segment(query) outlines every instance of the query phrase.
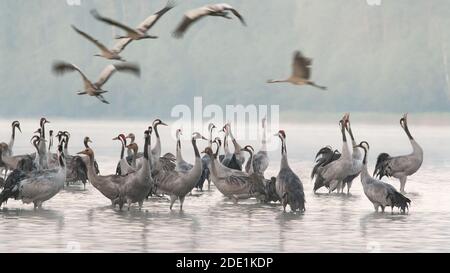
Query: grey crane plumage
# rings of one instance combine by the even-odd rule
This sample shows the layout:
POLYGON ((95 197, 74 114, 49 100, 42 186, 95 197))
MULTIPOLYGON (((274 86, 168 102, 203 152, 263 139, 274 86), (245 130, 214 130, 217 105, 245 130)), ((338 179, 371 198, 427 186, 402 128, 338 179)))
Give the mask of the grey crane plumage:
POLYGON ((304 192, 303 185, 300 179, 292 170, 289 165, 287 156, 286 139, 286 133, 281 129, 275 136, 279 137, 281 141, 281 159, 280 170, 276 179, 276 191, 281 201, 283 208, 284 212, 286 212, 286 207, 288 204, 293 212, 298 211, 303 212, 306 210, 305 205, 305 196, 304 192))
POLYGON ((386 153, 382 153, 378 156, 376 166, 373 175, 381 179, 385 176, 390 177, 394 177, 400 180, 400 192, 405 194, 405 185, 408 177, 416 173, 421 166, 423 161, 423 150, 421 147, 412 136, 410 132, 408 127, 407 114, 403 114, 405 115, 400 119, 400 124, 403 129, 407 135, 410 141, 413 150, 410 154, 401 156, 392 157, 386 153))
POLYGON ((104 103, 109 104, 109 102, 104 98, 102 94, 108 92, 102 89, 104 85, 111 77, 115 72, 127 72, 139 77, 140 75, 140 69, 137 64, 129 63, 125 63, 113 64, 107 65, 101 73, 98 80, 95 82, 90 81, 79 67, 73 64, 61 61, 55 61, 52 68, 54 73, 57 75, 62 75, 66 73, 76 71, 81 75, 84 85, 84 90, 77 93, 79 95, 86 95, 93 96, 97 98, 104 103))
POLYGON ((346 178, 351 171, 352 165, 352 161, 349 148, 347 142, 346 134, 346 130, 348 118, 348 114, 345 114, 343 118, 339 121, 343 144, 342 149, 342 154, 337 157, 335 153, 330 153, 331 149, 327 148, 322 148, 317 155, 322 154, 323 150, 328 150, 327 157, 322 161, 318 161, 323 163, 319 164, 316 164, 316 168, 313 169, 312 178, 316 177, 314 188, 315 193, 320 187, 324 186, 328 187, 330 193, 337 189, 342 180, 346 178), (336 156, 337 158, 333 160, 336 156))
POLYGON ((308 85, 324 90, 328 87, 321 86, 310 80, 311 76, 311 71, 312 59, 306 57, 299 51, 295 51, 292 63, 292 73, 290 77, 286 79, 278 80, 268 80, 267 83, 278 83, 287 82, 296 85, 308 85))
POLYGON ((394 207, 398 207, 403 214, 408 210, 411 200, 400 193, 391 185, 389 184, 373 178, 370 175, 367 168, 367 157, 369 149, 369 144, 365 141, 354 147, 360 148, 364 150, 363 165, 361 173, 361 181, 363 188, 364 192, 367 197, 373 204, 375 210, 377 213, 380 207, 383 213, 386 207, 391 206, 391 212, 393 213, 394 207))
POLYGON ((160 171, 155 178, 155 182, 158 190, 159 191, 170 196, 170 208, 172 211, 173 204, 178 198, 180 202, 180 210, 182 210, 184 201, 187 194, 191 192, 196 185, 202 173, 202 163, 199 151, 197 147, 197 140, 199 139, 208 140, 198 133, 194 132, 191 139, 194 150, 195 158, 195 162, 193 166, 190 170, 186 171, 178 171, 174 170, 168 171, 160 171))
POLYGON ((156 23, 163 15, 175 7, 175 1, 168 1, 165 7, 157 12, 148 17, 135 28, 130 27, 124 24, 113 19, 102 16, 95 9, 91 10, 91 14, 98 20, 110 25, 117 27, 123 30, 128 34, 125 35, 115 37, 119 39, 128 39, 132 40, 151 39, 155 39, 159 37, 155 36, 146 34, 156 23))
POLYGON ((5 182, 4 188, 0 195, 0 205, 5 202, 10 198, 19 199, 26 204, 33 203, 35 208, 40 208, 44 202, 50 199, 58 193, 63 188, 66 177, 66 167, 62 144, 60 143, 58 147, 58 158, 59 166, 52 169, 39 170, 32 172, 25 172, 18 169, 13 171, 5 182))
POLYGON ((174 37, 179 38, 183 37, 186 32, 190 26, 202 18, 209 16, 215 16, 222 17, 228 19, 233 19, 229 16, 229 12, 233 13, 241 22, 246 27, 246 22, 240 13, 234 8, 230 5, 225 3, 220 4, 215 4, 203 6, 192 10, 187 11, 184 15, 182 20, 177 27, 173 34, 174 37))
POLYGON ((120 44, 117 44, 113 49, 109 49, 102 43, 96 39, 85 32, 72 25, 72 28, 80 35, 92 43, 100 49, 101 53, 99 54, 95 54, 94 56, 98 57, 102 57, 111 60, 125 61, 119 54, 125 47, 129 42, 127 41, 119 41, 120 44))
POLYGON ((181 139, 182 131, 181 129, 177 129, 176 134, 177 141, 176 146, 176 166, 175 170, 178 171, 182 172, 186 172, 192 169, 193 165, 185 161, 182 156, 181 145, 181 139))
MULTIPOLYGON (((265 116, 262 120, 262 127, 263 131, 262 136, 262 142, 261 149, 255 154, 254 155, 253 162, 253 166, 254 172, 259 173, 263 175, 269 165, 269 159, 267 149, 266 128, 266 119, 265 116)), ((251 166, 250 165, 250 160, 248 160, 245 167, 247 173, 248 172, 249 172, 251 166)))

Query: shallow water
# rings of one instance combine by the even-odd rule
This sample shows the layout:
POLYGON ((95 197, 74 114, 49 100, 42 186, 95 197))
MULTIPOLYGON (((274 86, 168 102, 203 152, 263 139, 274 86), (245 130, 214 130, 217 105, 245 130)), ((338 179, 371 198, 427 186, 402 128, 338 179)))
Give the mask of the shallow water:
MULTIPOLYGON (((90 185, 84 191, 81 185, 70 186, 45 203, 43 209, 34 211, 32 206, 11 200, 0 211, 0 252, 216 252, 313 252, 317 251, 336 252, 411 252, 450 251, 450 147, 446 143, 450 138, 450 127, 415 126, 410 120, 410 130, 425 150, 425 160, 420 171, 410 178, 405 186, 412 204, 408 215, 374 213, 373 207, 364 195, 358 178, 354 181, 350 196, 324 193, 316 195, 312 194, 312 183, 309 177, 315 152, 322 146, 329 144, 340 149, 340 135, 336 124, 285 124, 281 127, 287 131, 287 147, 291 166, 300 176, 305 188, 307 211, 303 214, 283 213, 280 204, 257 204, 255 200, 245 200, 236 204, 225 198, 212 186, 210 191, 195 192, 186 199, 183 212, 169 210, 168 199, 151 199, 145 202, 143 210, 120 211, 112 209, 109 201, 90 185)), ((142 131, 148 126, 148 122, 103 122, 53 120, 49 127, 56 130, 71 130, 72 136, 69 151, 74 154, 82 149, 82 140, 87 131, 93 141, 92 145, 103 174, 112 173, 120 153, 120 144, 111 140, 119 131, 136 133, 138 141, 142 145, 142 131)), ((369 163, 372 170, 377 153, 385 152, 397 155, 410 152, 408 140, 399 126, 394 122, 388 125, 353 125, 353 129, 358 140, 367 140, 371 146, 369 163)), ((16 154, 31 152, 30 137, 38 125, 36 121, 22 121, 22 134, 18 134, 15 149, 16 154)), ((175 142, 169 135, 170 128, 161 128, 163 143, 163 152, 174 152, 175 142)), ((271 163, 266 176, 276 175, 279 165, 279 149, 270 152, 271 163)), ((9 121, 0 121, 2 141, 9 140, 9 121)), ((185 160, 192 161, 192 148, 188 141, 184 141, 183 151, 185 160)), ((397 187, 399 183, 395 180, 387 180, 397 187)), ((249 141, 258 149, 258 141, 249 141)))

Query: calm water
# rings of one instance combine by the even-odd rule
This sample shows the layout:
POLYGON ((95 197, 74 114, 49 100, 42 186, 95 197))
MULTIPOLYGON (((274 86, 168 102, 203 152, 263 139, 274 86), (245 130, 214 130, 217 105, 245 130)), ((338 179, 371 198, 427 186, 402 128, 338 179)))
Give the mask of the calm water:
MULTIPOLYGON (((225 198, 212 186, 210 191, 195 192, 185 200, 184 212, 169 211, 169 202, 165 199, 151 199, 146 202, 143 210, 120 211, 112 209, 109 201, 90 185, 84 190, 80 184, 67 188, 45 203, 43 209, 34 211, 32 206, 11 200, 0 211, 0 252, 7 252, 192 252, 313 252, 317 251, 336 252, 409 252, 450 251, 450 145, 446 144, 450 137, 450 127, 430 127, 414 124, 411 119, 410 124, 412 133, 425 150, 424 164, 417 174, 409 178, 406 187, 413 204, 408 215, 377 214, 363 193, 359 178, 354 181, 351 196, 340 195, 312 194, 312 183, 309 177, 315 152, 323 145, 329 144, 340 149, 340 139, 337 124, 287 124, 283 126, 287 133, 287 146, 291 166, 300 176, 305 188, 307 212, 303 215, 282 212, 282 208, 278 204, 263 205, 249 199, 236 204, 225 198)), ((52 120, 50 127, 56 130, 70 130, 72 135, 69 151, 74 154, 82 149, 82 139, 87 133, 94 140, 93 146, 102 174, 112 173, 119 157, 120 144, 111 140, 119 132, 135 132, 141 145, 143 130, 148 126, 148 122, 101 122, 52 120)), ((381 152, 388 152, 394 155, 408 153, 410 149, 408 140, 396 122, 385 125, 366 125, 354 124, 353 129, 358 140, 366 140, 371 144, 370 166, 372 170, 376 155, 381 152)), ((22 121, 22 134, 18 134, 15 149, 16 154, 31 152, 30 137, 39 124, 35 121, 22 121)), ((162 128, 163 146, 163 152, 174 152, 175 142, 169 135, 170 128, 162 128)), ((276 175, 279 165, 279 150, 270 153, 271 163, 266 176, 276 175)), ((8 141, 10 134, 10 121, 0 121, 2 141, 8 141)), ((192 161, 192 147, 185 140, 183 150, 185 160, 192 161)), ((389 180, 394 186, 398 187, 398 180, 389 180)), ((258 149, 258 142, 248 141, 258 149)))

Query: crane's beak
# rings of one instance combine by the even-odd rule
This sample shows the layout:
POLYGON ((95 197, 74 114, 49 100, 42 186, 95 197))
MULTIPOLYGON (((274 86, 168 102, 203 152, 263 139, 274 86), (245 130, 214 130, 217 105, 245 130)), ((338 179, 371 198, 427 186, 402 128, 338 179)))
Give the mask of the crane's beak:
POLYGON ((160 125, 167 126, 168 126, 166 123, 162 122, 161 121, 160 125))
POLYGON ((86 155, 86 152, 85 151, 82 151, 77 153, 79 155, 83 154, 86 155))
POLYGON ((202 139, 208 141, 208 139, 203 136, 202 135, 202 139))

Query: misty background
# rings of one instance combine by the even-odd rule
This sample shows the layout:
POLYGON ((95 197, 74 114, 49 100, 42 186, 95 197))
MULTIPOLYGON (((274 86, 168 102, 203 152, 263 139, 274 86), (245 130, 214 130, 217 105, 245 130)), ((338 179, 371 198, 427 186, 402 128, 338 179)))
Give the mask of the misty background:
POLYGON ((450 107, 450 92, 447 56, 450 52, 450 2, 446 0, 383 0, 381 6, 369 6, 365 0, 285 0, 281 1, 261 0, 228 0, 246 19, 248 26, 244 28, 237 19, 230 20, 214 17, 205 18, 192 26, 183 39, 174 39, 171 34, 186 11, 215 1, 196 0, 188 1, 178 0, 178 5, 170 11, 150 30, 149 34, 159 36, 158 40, 145 40, 131 43, 121 55, 127 60, 141 64, 142 74, 140 80, 129 74, 116 74, 104 87, 110 105, 103 104, 93 97, 75 95, 82 87, 81 77, 75 73, 56 78, 51 72, 51 64, 55 59, 76 63, 93 81, 110 61, 92 56, 98 52, 96 47, 73 31, 69 25, 75 25, 109 46, 115 43, 113 37, 122 32, 94 19, 89 12, 94 7, 103 15, 134 26, 164 6, 167 0, 81 0, 81 6, 69 6, 65 0, 1 0, 0 5, 0 88, 2 117, 20 117, 53 116, 79 118, 116 117, 168 117, 173 106, 180 104, 193 105, 193 96, 203 96, 203 104, 268 104, 279 104, 282 113, 310 112, 312 118, 316 113, 351 112, 413 113, 447 112, 450 107), (314 59, 312 80, 329 88, 326 92, 309 87, 293 86, 288 84, 270 85, 265 81, 274 78, 285 78, 290 75, 293 50, 301 50, 305 55, 314 59))

